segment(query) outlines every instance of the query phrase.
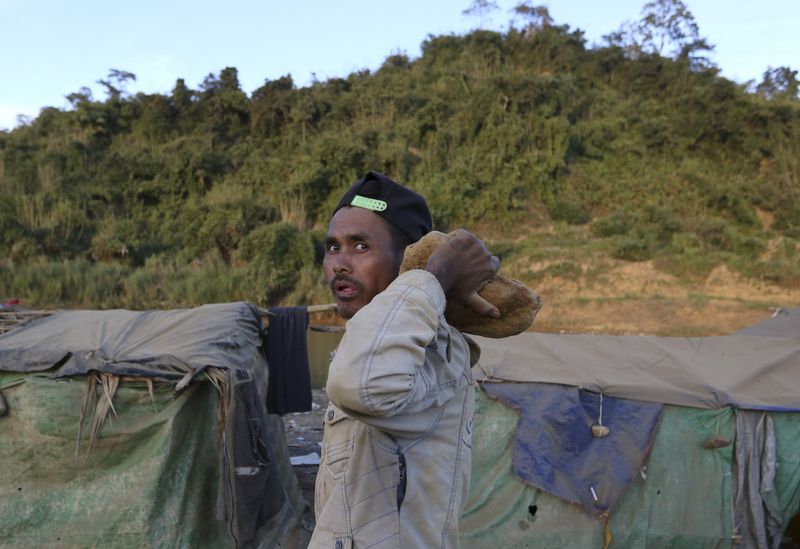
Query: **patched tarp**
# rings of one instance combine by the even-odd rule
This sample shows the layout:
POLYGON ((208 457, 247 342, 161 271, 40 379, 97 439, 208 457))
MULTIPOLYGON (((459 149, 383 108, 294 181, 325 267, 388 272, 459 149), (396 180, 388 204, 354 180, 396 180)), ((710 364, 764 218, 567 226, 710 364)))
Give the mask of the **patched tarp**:
MULTIPOLYGON (((665 405, 650 455, 608 517, 608 527, 613 539, 611 547, 637 548, 658 547, 687 548, 729 548, 732 542, 731 479, 732 445, 708 449, 703 444, 713 436, 734 440, 736 422, 731 408, 712 410, 665 405)), ((531 486, 518 478, 512 468, 513 440, 519 416, 513 409, 489 398, 480 389, 477 394, 473 441, 471 486, 468 500, 460 521, 461 546, 466 548, 502 547, 506 549, 529 547, 604 547, 604 522, 580 507, 531 486)), ((786 437, 800 455, 800 436, 786 437)), ((795 474, 785 480, 788 486, 797 487, 798 479, 795 474)), ((795 468, 796 458, 791 457, 790 469, 795 468)), ((795 434, 800 435, 800 425, 794 425, 795 434)), ((600 471, 609 464, 597 463, 600 471)))
POLYGON ((581 505, 590 514, 599 517, 615 506, 644 464, 651 448, 662 408, 661 404, 603 396, 567 386, 535 383, 484 383, 483 388, 489 396, 517 410, 520 416, 514 442, 512 466, 520 479, 533 486, 567 501, 581 505), (602 426, 614 430, 607 436, 598 438, 593 435, 592 426, 602 426))
MULTIPOLYGON (((521 479, 512 455, 526 435, 517 429, 521 417, 535 413, 536 405, 509 398, 510 406, 490 399, 479 389, 473 435, 473 467, 469 501, 460 522, 463 547, 603 547, 609 540, 612 547, 713 547, 748 546, 747 534, 767 528, 775 540, 800 509, 800 355, 800 309, 780 310, 773 318, 734 335, 705 338, 664 338, 649 336, 562 335, 529 333, 499 340, 476 337, 483 354, 472 372, 487 390, 539 382, 543 391, 557 393, 563 384, 577 391, 664 404, 650 454, 615 505, 598 520, 596 514, 521 479), (743 505, 767 509, 770 519, 762 524, 746 509, 735 509, 734 450, 745 450, 744 444, 756 445, 745 465, 760 474, 749 477, 754 486, 743 505), (753 410, 770 425, 769 445, 736 430, 738 410, 753 410), (750 515, 735 523, 743 511, 750 515)), ((613 456, 598 456, 587 478, 608 476, 608 482, 615 482, 613 456)), ((532 448, 528 459, 538 459, 539 448, 532 448)), ((614 421, 604 421, 614 438, 614 421)), ((543 406, 552 400, 545 394, 543 406)))

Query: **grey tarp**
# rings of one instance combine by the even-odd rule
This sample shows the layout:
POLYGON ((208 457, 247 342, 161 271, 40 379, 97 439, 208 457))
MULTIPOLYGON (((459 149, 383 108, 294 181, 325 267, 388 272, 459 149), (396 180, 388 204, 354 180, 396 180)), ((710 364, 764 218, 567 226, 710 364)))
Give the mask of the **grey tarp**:
POLYGON ((49 370, 57 366, 53 373, 57 377, 84 374, 91 370, 113 374, 154 377, 178 382, 188 375, 195 376, 208 366, 267 375, 252 367, 260 360, 261 339, 259 317, 251 304, 241 303, 213 304, 195 308, 163 311, 95 310, 61 311, 26 325, 0 337, 0 370, 23 372, 49 370))
POLYGON ((735 332, 735 335, 760 336, 793 339, 800 339, 800 308, 778 308, 772 316, 772 317, 763 321, 735 332))
POLYGON ((752 411, 738 411, 736 418, 736 444, 733 470, 736 489, 734 496, 734 528, 741 541, 743 549, 764 547, 763 548, 777 549, 780 543, 783 526, 783 516, 775 491, 775 480, 777 469, 777 449, 775 431, 773 418, 766 412, 752 411))
MULTIPOLYGON (((46 372, 56 379, 80 379, 94 372, 175 383, 174 399, 180 399, 181 392, 208 367, 219 369, 224 376, 222 417, 217 418, 217 407, 191 410, 188 414, 206 414, 197 420, 208 424, 208 415, 213 415, 212 424, 224 419, 222 441, 205 431, 205 443, 217 453, 218 497, 204 502, 210 510, 217 507, 219 518, 224 520, 231 535, 243 546, 257 545, 274 534, 276 517, 284 517, 276 527, 284 528, 298 517, 301 508, 296 478, 286 479, 288 456, 282 451, 276 452, 276 443, 285 444, 279 419, 266 413, 265 402, 267 371, 262 344, 261 325, 257 310, 249 303, 211 304, 193 309, 165 311, 62 311, 0 336, 0 371, 26 373, 46 372)), ((81 401, 71 397, 69 404, 58 403, 59 409, 70 408, 73 414, 67 417, 77 427, 81 401)), ((16 409, 21 412, 27 404, 19 400, 16 409)), ((9 418, 0 418, 1 433, 9 418)), ((135 436, 145 440, 151 429, 135 436)), ((180 454, 181 459, 192 459, 192 455, 180 454)), ((173 437, 175 433, 165 430, 165 436, 173 437)), ((33 454, 45 450, 28 449, 33 454)), ((46 436, 38 442, 48 444, 46 436)), ((21 390, 14 386, 8 393, 21 390)), ((4 500, 13 494, 0 495, 4 500)))
POLYGON ((732 406, 737 408, 800 412, 800 339, 737 335, 695 338, 666 338, 651 336, 566 335, 535 333, 524 333, 519 335, 499 340, 475 337, 481 348, 481 357, 474 369, 475 378, 482 380, 545 382, 576 386, 617 397, 702 408, 732 406))

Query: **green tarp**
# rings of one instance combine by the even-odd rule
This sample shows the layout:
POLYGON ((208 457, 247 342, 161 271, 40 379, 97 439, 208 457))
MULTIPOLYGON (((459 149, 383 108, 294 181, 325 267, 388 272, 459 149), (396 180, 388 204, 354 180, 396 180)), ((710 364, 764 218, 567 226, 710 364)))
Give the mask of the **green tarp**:
MULTIPOLYGON (((608 526, 612 538, 611 547, 640 548, 648 547, 699 548, 731 547, 732 543, 732 445, 707 450, 703 444, 715 435, 731 441, 735 439, 735 412, 732 408, 702 409, 669 405, 665 407, 651 453, 644 468, 615 508, 609 512, 608 526)), ((461 540, 464 548, 581 547, 603 547, 605 533, 603 521, 589 516, 578 507, 529 486, 515 476, 511 464, 511 451, 519 415, 515 411, 489 398, 479 389, 473 435, 473 465, 470 495, 461 523, 461 540)), ((778 473, 775 483, 777 498, 786 521, 800 508, 800 422, 793 413, 772 413, 778 444, 778 473)))
MULTIPOLYGON (((155 384, 152 398, 144 381, 126 381, 115 391, 114 408, 93 448, 88 452, 88 435, 84 435, 77 458, 75 453, 81 403, 87 390, 84 376, 57 381, 45 374, 0 373, 0 386, 10 410, 0 421, 0 543, 4 547, 234 547, 226 523, 215 518, 219 473, 217 425, 218 392, 210 382, 196 382, 178 394, 171 385, 155 384)), ((274 463, 282 469, 280 477, 286 481, 286 491, 297 498, 277 516, 261 546, 273 545, 288 526, 297 523, 295 514, 301 505, 289 465, 280 419, 270 415, 274 463)))
POLYGON ((32 547, 43 545, 140 547, 144 546, 217 547, 271 547, 295 530, 304 507, 290 463, 281 418, 267 413, 265 401, 268 373, 258 312, 252 304, 242 302, 168 311, 61 311, 0 336, 0 389, 10 408, 0 421, 0 545, 32 547), (79 452, 75 455, 83 408, 86 412, 79 452), (94 425, 93 413, 107 419, 99 431, 94 425))
POLYGON ((55 545, 93 547, 197 546, 224 547, 231 544, 224 523, 213 519, 218 476, 215 424, 216 394, 211 383, 197 383, 177 395, 172 388, 157 384, 152 401, 145 383, 120 386, 113 401, 118 415, 107 418, 102 435, 89 453, 85 436, 79 454, 75 458, 80 406, 87 388, 83 377, 58 381, 36 374, 0 374, 0 388, 21 379, 21 383, 3 390, 11 413, 0 419, 0 494, 0 543, 7 546, 32 547, 55 545))

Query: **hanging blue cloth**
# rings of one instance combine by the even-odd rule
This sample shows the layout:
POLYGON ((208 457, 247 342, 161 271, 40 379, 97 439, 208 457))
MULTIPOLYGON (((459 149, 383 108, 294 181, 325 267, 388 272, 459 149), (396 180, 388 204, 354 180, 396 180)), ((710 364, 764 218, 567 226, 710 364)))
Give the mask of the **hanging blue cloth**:
POLYGON ((663 404, 602 396, 602 424, 610 429, 608 436, 599 439, 593 436, 591 427, 600 423, 601 395, 569 386, 541 383, 484 383, 482 386, 489 396, 519 411, 521 417, 517 427, 512 454, 512 465, 517 477, 536 488, 582 506, 591 514, 599 516, 608 511, 624 494, 629 484, 639 473, 651 449, 663 404))

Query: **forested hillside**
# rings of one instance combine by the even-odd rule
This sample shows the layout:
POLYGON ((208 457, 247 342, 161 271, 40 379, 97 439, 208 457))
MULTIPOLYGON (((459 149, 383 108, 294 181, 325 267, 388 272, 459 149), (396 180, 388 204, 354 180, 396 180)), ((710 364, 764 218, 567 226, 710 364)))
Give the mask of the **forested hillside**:
POLYGON ((768 71, 759 86, 731 83, 700 56, 705 44, 689 43, 674 54, 632 48, 618 37, 602 47, 589 47, 580 32, 552 22, 544 11, 527 11, 528 21, 503 33, 484 31, 428 38, 418 59, 390 55, 379 69, 297 87, 290 76, 268 81, 249 96, 241 90, 235 67, 226 67, 194 89, 178 79, 170 95, 126 94, 125 85, 134 75, 114 70, 103 83, 108 94, 97 100, 86 89, 68 95, 72 109, 45 108, 36 119, 0 137, 0 299, 19 298, 31 306, 168 307, 244 299, 267 305, 320 302, 328 299, 319 271, 322 238, 331 208, 343 190, 367 171, 379 170, 427 195, 440 231, 464 225, 485 237, 513 275, 533 285, 543 276, 580 270, 585 257, 603 257, 629 261, 653 260, 657 267, 684 277, 701 275, 722 262, 744 275, 790 287, 800 286, 800 105, 795 72, 785 67, 768 71), (543 259, 541 270, 528 266, 543 259))

